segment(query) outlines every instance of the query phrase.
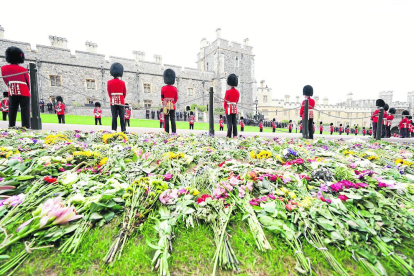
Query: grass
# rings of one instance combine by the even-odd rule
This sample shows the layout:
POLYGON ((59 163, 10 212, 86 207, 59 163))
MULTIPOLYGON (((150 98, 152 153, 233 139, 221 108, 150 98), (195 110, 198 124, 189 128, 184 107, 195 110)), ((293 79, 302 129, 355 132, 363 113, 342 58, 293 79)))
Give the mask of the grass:
MULTIPOLYGON (((140 234, 134 234, 125 248, 121 259, 112 266, 105 266, 102 260, 111 243, 112 237, 116 234, 119 221, 115 220, 110 224, 101 228, 93 229, 87 234, 78 252, 74 255, 58 253, 54 248, 35 251, 23 265, 16 271, 16 275, 158 275, 151 270, 151 260, 155 251, 146 244, 147 238, 155 244, 156 234, 148 222, 140 234)), ((231 236, 231 242, 236 255, 241 263, 238 275, 298 275, 294 268, 295 264, 294 253, 283 241, 269 232, 265 231, 273 249, 266 252, 259 252, 252 235, 247 226, 244 222, 239 221, 229 224, 229 232, 231 236)), ((179 228, 175 230, 176 238, 173 242, 174 251, 169 259, 169 264, 172 275, 210 275, 213 267, 213 258, 215 247, 211 229, 205 225, 199 225, 193 229, 179 228)), ((305 245, 303 249, 306 256, 310 258, 313 272, 317 275, 333 275, 332 270, 319 251, 310 245, 305 245)), ((350 275, 369 275, 362 267, 352 259, 351 253, 331 247, 330 251, 333 255, 346 269, 350 275)), ((386 258, 380 259, 390 275, 400 274, 392 265, 388 264, 386 258)), ((414 253, 410 249, 411 245, 407 244, 401 251, 412 259, 414 253)), ((24 249, 22 245, 14 247, 10 255, 13 256, 24 249)), ((218 271, 218 275, 233 275, 233 271, 218 271)))
MULTIPOLYGON (((89 125, 93 125, 95 124, 93 116, 71 115, 65 115, 65 120, 66 124, 89 125)), ((137 119, 131 119, 130 121, 131 127, 158 128, 159 128, 159 120, 137 119)), ((57 115, 53 114, 41 113, 41 117, 42 123, 58 123, 57 115)), ((196 122, 194 126, 194 130, 202 130, 209 131, 209 124, 202 122, 196 122)), ((177 129, 189 129, 189 123, 182 121, 177 121, 177 129)), ((258 126, 245 126, 245 132, 255 132, 260 133, 258 126)), ((102 117, 102 125, 110 127, 111 125, 111 117, 102 117)), ((282 133, 286 133, 289 131, 286 129, 277 128, 275 132, 282 133)), ((272 132, 272 128, 263 128, 263 132, 272 132)), ((219 131, 219 124, 215 124, 215 131, 219 131)), ((331 133, 324 130, 323 134, 328 135, 331 133)), ((20 121, 20 115, 17 116, 17 121, 20 121)), ((292 133, 296 133, 296 130, 292 130, 292 133)), ((225 125, 224 130, 226 131, 227 127, 225 125)), ((332 135, 339 135, 337 132, 332 135)), ((316 134, 319 134, 319 131, 316 131, 316 134)), ((241 126, 238 126, 239 131, 241 126)), ((362 135, 360 132, 358 136, 362 135)))

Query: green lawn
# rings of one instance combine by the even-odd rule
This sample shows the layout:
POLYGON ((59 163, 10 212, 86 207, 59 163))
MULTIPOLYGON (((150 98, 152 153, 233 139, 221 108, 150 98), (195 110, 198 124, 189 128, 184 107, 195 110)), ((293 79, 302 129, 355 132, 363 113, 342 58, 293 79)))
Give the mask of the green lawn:
MULTIPOLYGON (((93 116, 71 115, 65 115, 65 120, 67 124, 88 125, 93 125, 95 124, 93 116)), ((159 128, 159 120, 135 119, 130 120, 131 127, 159 128)), ((57 115, 51 114, 42 113, 41 118, 43 123, 58 123, 57 115)), ((208 123, 196 122, 194 126, 194 130, 204 130, 208 131, 209 127, 208 123)), ((189 129, 189 122, 177 121, 177 129, 189 129)), ((245 126, 245 132, 255 132, 259 133, 259 127, 245 126)), ((107 126, 111 126, 111 117, 102 117, 102 125, 107 126)), ((278 128, 275 132, 288 132, 288 129, 282 129, 278 128)), ((272 128, 264 128, 262 132, 272 132, 272 128)), ((215 124, 215 130, 219 132, 219 124, 215 124)), ((323 135, 328 135, 331 133, 324 130, 323 135)), ((20 115, 18 115, 16 120, 20 121, 20 115)), ((294 129, 291 133, 297 133, 294 129)), ((337 132, 332 135, 339 135, 337 132)), ((319 130, 315 133, 319 134, 319 130)), ((362 136, 361 132, 358 136, 362 136)), ((226 125, 224 129, 226 132, 226 125)), ((240 126, 237 127, 240 129, 240 126)))

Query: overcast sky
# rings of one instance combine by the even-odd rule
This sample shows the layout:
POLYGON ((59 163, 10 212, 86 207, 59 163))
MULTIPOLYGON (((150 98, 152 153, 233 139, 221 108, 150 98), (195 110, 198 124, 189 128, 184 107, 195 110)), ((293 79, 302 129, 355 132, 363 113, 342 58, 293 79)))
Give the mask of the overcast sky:
POLYGON ((274 98, 283 98, 284 94, 301 95, 302 86, 309 84, 313 86, 315 94, 321 97, 328 96, 331 102, 344 101, 348 92, 353 92, 355 98, 376 98, 379 91, 394 90, 394 100, 406 101, 406 93, 414 90, 414 0, 338 0, 242 1, 217 0, 203 1, 158 1, 154 0, 138 1, 76 1, 32 1, 21 0, 16 1, 1 1, 0 25, 4 27, 6 39, 30 42, 34 48, 36 44, 50 45, 48 35, 54 35, 67 38, 70 51, 85 50, 85 40, 98 43, 98 53, 131 58, 133 50, 145 51, 147 60, 153 61, 153 54, 161 54, 165 63, 194 68, 202 37, 212 42, 215 38, 215 30, 220 27, 224 39, 241 42, 248 37, 255 53, 257 82, 263 79, 274 90, 274 98))

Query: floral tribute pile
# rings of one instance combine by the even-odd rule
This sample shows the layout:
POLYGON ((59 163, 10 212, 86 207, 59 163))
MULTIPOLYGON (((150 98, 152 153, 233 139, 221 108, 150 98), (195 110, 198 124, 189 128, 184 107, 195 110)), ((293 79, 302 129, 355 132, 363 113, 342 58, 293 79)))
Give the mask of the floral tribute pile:
POLYGON ((101 227, 118 217, 117 231, 102 262, 109 265, 120 259, 129 239, 138 235, 145 223, 151 221, 158 236, 158 242, 147 241, 148 246, 153 249, 152 261, 153 269, 160 275, 169 275, 172 250, 178 227, 197 227, 201 224, 209 225, 216 246, 211 265, 212 276, 220 270, 238 271, 241 263, 232 247, 232 239, 228 232, 229 223, 236 218, 241 218, 253 235, 259 251, 273 250, 268 235, 274 235, 291 248, 296 260, 296 271, 300 274, 312 274, 312 261, 303 251, 303 245, 307 244, 319 250, 336 274, 345 275, 349 273, 329 251, 335 247, 352 253, 352 262, 360 263, 370 275, 387 275, 383 262, 392 263, 402 275, 414 274, 412 260, 401 254, 398 248, 414 238, 414 150, 411 144, 350 140, 299 140, 283 138, 265 139, 257 137, 246 139, 224 139, 207 136, 154 134, 136 135, 101 131, 88 133, 77 131, 35 133, 11 129, 0 132, 0 269, 1 275, 15 271, 26 259, 32 251, 53 246, 62 253, 76 254, 85 234, 93 228, 101 227), (25 250, 14 256, 7 255, 17 243, 25 244, 25 250))

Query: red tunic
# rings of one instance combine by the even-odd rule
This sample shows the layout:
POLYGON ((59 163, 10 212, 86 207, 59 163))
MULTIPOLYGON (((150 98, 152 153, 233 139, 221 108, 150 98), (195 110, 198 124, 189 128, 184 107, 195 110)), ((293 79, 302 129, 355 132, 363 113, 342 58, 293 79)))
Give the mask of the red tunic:
POLYGON ((8 113, 9 111, 9 100, 7 99, 3 99, 1 102, 2 113, 3 112, 8 113))
POLYGON ((23 96, 30 97, 30 78, 27 69, 21 66, 14 64, 6 65, 1 67, 1 75, 4 76, 11 75, 23 72, 27 72, 24 74, 18 75, 16 76, 2 78, 4 82, 8 87, 9 96, 23 96))
POLYGON ((387 121, 388 117, 388 113, 385 111, 384 110, 383 119, 383 125, 388 125, 388 119, 387 121))
POLYGON ((313 125, 313 131, 315 131, 315 125, 313 125))
POLYGON ((300 124, 300 130, 302 130, 302 124, 300 124))
POLYGON ((224 120, 222 119, 219 120, 220 127, 223 127, 224 125, 224 120))
POLYGON ((194 124, 195 118, 193 115, 190 115, 189 118, 189 123, 190 125, 194 124))
POLYGON ((371 119, 374 123, 378 122, 378 117, 379 111, 377 108, 377 111, 376 109, 371 117, 371 119))
POLYGON ((370 135, 372 135, 372 129, 370 129, 369 132, 370 135))
POLYGON ((126 89, 125 82, 119 79, 115 78, 113 79, 108 81, 107 84, 107 89, 110 100, 110 104, 113 105, 125 105, 126 89))
MULTIPOLYGON (((309 105, 308 109, 309 113, 309 118, 312 119, 314 118, 313 114, 313 110, 315 106, 315 100, 311 98, 308 99, 309 104, 308 107, 309 105)), ((303 101, 302 104, 300 111, 300 117, 304 118, 304 113, 305 101, 303 101)))
POLYGON ((161 112, 159 115, 159 120, 160 122, 164 122, 164 114, 161 112))
POLYGON ((235 111, 232 109, 233 112, 229 112, 230 110, 229 111, 230 104, 228 103, 233 103, 237 104, 239 101, 240 94, 238 90, 234 88, 231 89, 226 91, 224 101, 224 105, 225 113, 228 114, 236 114, 237 112, 237 108, 236 106, 235 111))
POLYGON ((330 132, 333 132, 333 126, 330 126, 330 132))
POLYGON ((408 128, 408 119, 404 117, 399 124, 399 128, 401 129, 404 128, 408 128))
POLYGON ((60 103, 56 104, 55 108, 57 116, 58 115, 65 115, 65 104, 63 103, 60 103))
POLYGON ((364 128, 363 131, 362 131, 364 135, 366 134, 366 130, 364 128))
POLYGON ((171 101, 173 104, 173 108, 175 111, 176 107, 176 104, 178 100, 178 95, 177 88, 171 85, 166 85, 161 88, 161 100, 162 100, 164 105, 169 101, 171 101))
POLYGON ((346 133, 349 133, 350 132, 349 128, 346 128, 346 133))
POLYGON ((262 123, 259 123, 259 129, 263 129, 263 127, 262 123))
POLYGON ((272 128, 275 129, 276 128, 276 124, 274 120, 272 123, 272 128))
POLYGON ((320 131, 323 131, 323 125, 320 125, 320 131))
POLYGON ((294 124, 290 123, 289 122, 288 129, 291 130, 292 129, 292 125, 294 124))
POLYGON ((94 114, 95 118, 101 118, 102 114, 102 109, 95 108, 94 110, 94 114))
POLYGON ((358 129, 355 129, 354 133, 357 134, 358 133, 358 129))
POLYGON ((241 125, 239 126, 244 127, 244 123, 241 119, 240 124, 241 125))
POLYGON ((131 117, 131 110, 127 109, 125 110, 125 114, 124 118, 126 119, 130 119, 131 117))
POLYGON ((393 122, 394 116, 391 114, 389 114, 387 118, 388 124, 388 126, 391 126, 392 124, 392 120, 393 122))

